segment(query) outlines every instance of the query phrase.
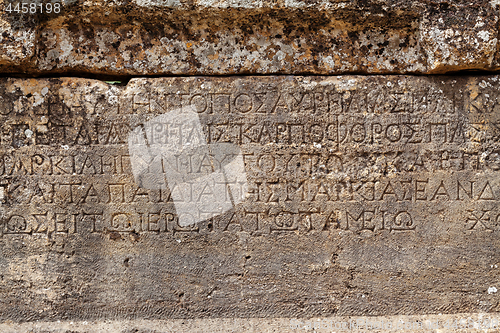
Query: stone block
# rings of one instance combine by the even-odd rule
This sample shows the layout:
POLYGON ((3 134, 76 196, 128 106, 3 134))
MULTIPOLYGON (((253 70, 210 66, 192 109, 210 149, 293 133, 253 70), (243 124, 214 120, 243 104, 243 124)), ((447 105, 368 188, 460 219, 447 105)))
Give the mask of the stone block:
POLYGON ((121 86, 82 78, 0 79, 0 315, 2 322, 49 321, 150 320, 209 318, 302 318, 337 316, 379 316, 497 312, 500 216, 499 76, 349 76, 327 77, 253 76, 243 77, 136 78, 121 86), (179 212, 192 214, 192 220, 182 219, 179 212))

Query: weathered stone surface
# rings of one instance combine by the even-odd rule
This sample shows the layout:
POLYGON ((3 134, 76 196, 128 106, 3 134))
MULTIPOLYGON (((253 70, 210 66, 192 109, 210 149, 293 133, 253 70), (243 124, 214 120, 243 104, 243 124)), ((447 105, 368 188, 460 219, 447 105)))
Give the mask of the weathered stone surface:
POLYGON ((332 74, 359 73, 442 73, 463 70, 496 70, 498 66, 498 1, 477 0, 471 1, 414 1, 392 0, 368 1, 226 1, 177 0, 169 1, 63 1, 60 13, 48 13, 20 16, 17 12, 5 13, 8 0, 0 3, 2 12, 3 48, 6 52, 0 63, 0 70, 4 72, 42 75, 58 73, 120 75, 253 74, 299 73, 332 74), (20 24, 30 27, 27 31, 15 27, 20 24), (33 27, 31 20, 38 22, 33 27))
POLYGON ((5 10, 8 1, 4 0, 0 0, 0 68, 10 68, 19 69, 21 65, 29 65, 29 61, 34 61, 32 58, 35 52, 35 47, 36 39, 35 37, 37 20, 32 16, 21 13, 15 18, 8 14, 5 10))
POLYGON ((10 323, 0 324, 0 330, 4 333, 17 333, 21 332, 40 333, 58 333, 62 332, 83 333, 106 333, 110 332, 125 333, 148 333, 193 332, 227 333, 242 332, 281 333, 314 332, 352 332, 356 333, 369 332, 399 333, 404 332, 418 333, 422 332, 435 333, 441 332, 456 333, 469 330, 487 333, 498 332, 500 321, 497 314, 472 314, 451 314, 404 316, 406 315, 392 316, 339 317, 338 316, 302 319, 292 318, 223 318, 183 320, 185 319, 156 320, 76 321, 21 323, 10 323))
POLYGON ((100 81, 83 79, 0 79, 0 171, 1 222, 0 227, 0 317, 2 321, 200 318, 213 317, 288 317, 499 312, 498 283, 500 213, 499 76, 464 77, 358 76, 322 77, 281 77, 168 78, 134 79, 124 86, 112 86, 100 81), (181 219, 177 211, 184 203, 191 204, 194 223, 181 219), (244 179, 233 176, 241 153, 244 179), (176 194, 170 192, 172 176, 183 185, 176 194))

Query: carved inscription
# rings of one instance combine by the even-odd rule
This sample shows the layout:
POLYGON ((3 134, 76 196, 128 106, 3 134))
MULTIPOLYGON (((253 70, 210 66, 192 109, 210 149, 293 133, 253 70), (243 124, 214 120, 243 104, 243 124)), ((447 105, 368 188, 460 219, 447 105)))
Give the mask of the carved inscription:
POLYGON ((23 79, 3 79, 0 137, 0 171, 1 217, 0 236, 19 235, 63 235, 121 233, 213 233, 246 232, 256 235, 274 232, 293 232, 416 233, 428 223, 455 223, 454 227, 466 232, 485 231, 494 232, 500 230, 500 177, 500 154, 497 80, 490 77, 476 79, 395 77, 368 78, 351 76, 335 78, 287 78, 137 79, 124 86, 109 86, 101 82, 81 79, 68 86, 64 80, 38 80, 31 86, 23 85, 23 79), (164 119, 175 112, 196 118, 196 127, 164 119), (227 167, 237 158, 242 170, 227 167), (185 148, 183 152, 163 148, 177 145, 185 148), (185 147, 203 147, 189 152, 185 147), (141 149, 153 149, 145 155, 141 149))

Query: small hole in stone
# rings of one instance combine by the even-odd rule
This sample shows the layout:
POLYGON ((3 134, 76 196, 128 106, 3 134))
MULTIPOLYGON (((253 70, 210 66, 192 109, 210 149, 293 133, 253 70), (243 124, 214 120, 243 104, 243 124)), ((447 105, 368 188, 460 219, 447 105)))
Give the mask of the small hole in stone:
POLYGON ((130 258, 126 258, 124 261, 124 263, 123 263, 125 267, 129 267, 129 262, 130 258))

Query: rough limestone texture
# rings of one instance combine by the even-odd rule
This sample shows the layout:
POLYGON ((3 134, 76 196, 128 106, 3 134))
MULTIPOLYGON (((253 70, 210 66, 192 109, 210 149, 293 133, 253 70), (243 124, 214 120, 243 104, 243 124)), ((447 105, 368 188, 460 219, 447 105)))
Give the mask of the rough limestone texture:
POLYGON ((0 79, 0 318, 1 322, 57 321, 85 323, 89 321, 192 318, 309 318, 315 316, 377 316, 499 312, 500 218, 500 76, 456 77, 370 76, 309 77, 270 76, 266 77, 172 78, 134 79, 121 87, 96 80, 71 78, 31 79, 0 79))
POLYGON ((12 10, 12 0, 0 0, 0 71, 4 73, 39 75, 54 74, 127 76, 134 75, 289 74, 404 73, 441 73, 469 70, 493 71, 498 69, 499 0, 414 1, 398 0, 336 1, 331 0, 133 0, 51 1, 60 4, 58 12, 53 6, 49 14, 45 6, 48 2, 32 1, 40 4, 33 13, 22 14, 12 10))
POLYGON ((40 333, 108 333, 112 332, 127 333, 170 333, 175 332, 204 333, 208 332, 213 333, 255 332, 264 333, 278 333, 317 332, 325 333, 338 332, 364 333, 368 332, 381 333, 399 333, 403 332, 420 333, 458 333, 467 332, 496 333, 500 326, 499 314, 482 313, 478 314, 462 313, 460 314, 444 314, 407 316, 403 315, 393 316, 354 316, 344 317, 334 316, 330 317, 301 319, 293 318, 222 318, 186 320, 180 319, 158 320, 118 320, 84 321, 33 322, 21 323, 0 323, 0 330, 4 333, 17 333, 21 332, 40 333))

